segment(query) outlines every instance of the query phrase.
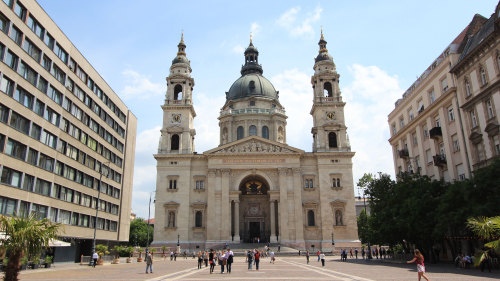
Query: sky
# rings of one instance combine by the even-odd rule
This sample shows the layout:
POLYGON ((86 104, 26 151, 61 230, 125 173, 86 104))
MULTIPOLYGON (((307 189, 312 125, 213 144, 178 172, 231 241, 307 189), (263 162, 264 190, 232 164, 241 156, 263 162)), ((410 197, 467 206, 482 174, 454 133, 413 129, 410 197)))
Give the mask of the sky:
MULTIPOLYGON (((153 155, 157 150, 162 120, 162 105, 165 98, 167 76, 183 31, 187 57, 190 61, 194 80, 193 103, 197 116, 194 122, 196 131, 195 146, 197 152, 201 153, 217 146, 219 139, 218 114, 225 101, 225 93, 239 76, 244 59, 243 53, 249 42, 250 32, 259 51, 259 60, 265 75, 280 93, 280 100, 288 115, 287 144, 308 152, 312 150, 312 117, 309 113, 312 105, 313 92, 310 80, 313 73, 314 58, 318 53, 321 26, 340 79, 340 87, 345 105, 345 119, 352 149, 356 154, 353 159, 353 179, 356 193, 358 179, 365 173, 383 172, 395 176, 387 117, 394 108, 394 103, 468 24, 476 13, 488 18, 494 11, 498 2, 493 0, 465 1, 367 1, 228 1, 94 0, 78 1, 56 0, 38 0, 40 5, 119 96, 138 119, 132 209, 139 217, 147 218, 149 197, 156 188, 156 162, 153 155)), ((154 214, 153 203, 150 214, 154 214)))

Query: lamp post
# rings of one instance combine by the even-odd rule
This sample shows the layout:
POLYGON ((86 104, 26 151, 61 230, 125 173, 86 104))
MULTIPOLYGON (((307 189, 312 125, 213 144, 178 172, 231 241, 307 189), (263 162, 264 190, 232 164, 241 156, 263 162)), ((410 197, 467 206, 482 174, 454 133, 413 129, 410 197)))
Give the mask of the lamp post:
POLYGON ((177 251, 180 255, 180 243, 179 238, 180 240, 180 235, 178 232, 177 250, 177 251))
POLYGON ((332 238, 332 254, 333 256, 334 248, 335 248, 334 235, 333 230, 331 234, 332 238))
MULTIPOLYGON (((100 199, 102 178, 103 172, 102 165, 105 165, 107 168, 109 164, 109 162, 104 163, 106 164, 101 164, 100 169, 100 175, 98 187, 98 196, 96 206, 96 212, 94 224, 94 233, 93 240, 92 251, 91 255, 93 255, 95 253, 96 249, 96 233, 98 220, 99 204, 100 199)), ((92 264, 93 260, 91 258, 90 264, 92 264)), ((108 173, 106 176, 107 178, 109 174, 109 170, 108 173)))
MULTIPOLYGON (((365 215, 365 219, 364 223, 366 227, 366 225, 367 214, 366 207, 365 194, 365 190, 363 187, 363 199, 365 215)), ((372 259, 371 249, 370 244, 370 242, 367 238, 368 242, 367 240, 368 246, 367 244, 368 248, 368 253, 367 257, 368 259, 372 259)))
POLYGON ((146 254, 147 254, 150 242, 149 244, 149 240, 150 224, 150 208, 152 193, 150 193, 150 195, 148 207, 148 224, 147 233, 146 250, 146 254))

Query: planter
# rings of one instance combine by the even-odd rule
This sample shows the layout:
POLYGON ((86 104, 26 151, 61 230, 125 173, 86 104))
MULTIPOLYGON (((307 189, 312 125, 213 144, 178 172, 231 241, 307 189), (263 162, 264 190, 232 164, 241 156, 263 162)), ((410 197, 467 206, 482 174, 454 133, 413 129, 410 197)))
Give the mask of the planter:
POLYGON ((131 258, 130 257, 126 259, 126 263, 131 263, 131 258))
POLYGON ((116 258, 112 260, 112 264, 119 264, 119 259, 116 258))
POLYGON ((51 268, 51 263, 46 263, 45 266, 45 268, 51 268))
POLYGON ((104 261, 103 259, 98 259, 97 261, 97 265, 103 265, 104 261))
POLYGON ((144 260, 140 257, 138 257, 137 260, 137 262, 141 262, 144 260))

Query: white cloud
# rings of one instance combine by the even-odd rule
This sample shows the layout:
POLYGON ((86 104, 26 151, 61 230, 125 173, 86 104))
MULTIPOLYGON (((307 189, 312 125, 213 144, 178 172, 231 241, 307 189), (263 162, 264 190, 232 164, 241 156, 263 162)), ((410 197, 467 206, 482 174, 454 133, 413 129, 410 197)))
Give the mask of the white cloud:
POLYGON ((312 117, 309 113, 312 103, 313 95, 310 84, 310 76, 296 69, 289 69, 275 76, 270 79, 275 87, 279 92, 280 101, 285 108, 288 117, 287 122, 287 144, 306 151, 311 151, 312 143, 312 136, 310 132, 312 125, 312 117))
POLYGON ((314 31, 312 25, 316 22, 321 18, 322 8, 318 6, 312 11, 307 13, 299 19, 297 18, 302 15, 300 15, 301 7, 294 7, 288 10, 280 16, 280 18, 276 21, 278 25, 286 29, 292 36, 297 37, 303 36, 310 37, 314 36, 314 31))
MULTIPOLYGON (((143 217, 147 217, 149 194, 156 189, 156 161, 153 157, 153 154, 156 153, 159 141, 161 125, 156 127, 142 131, 137 135, 136 144, 134 172, 134 181, 132 201, 132 207, 138 216, 143 217)), ((152 211, 151 216, 154 217, 154 204, 152 204, 152 211)))
POLYGON ((255 22, 251 24, 251 29, 252 35, 255 37, 259 32, 260 34, 261 28, 261 26, 256 22, 255 22))
POLYGON ((393 103, 389 102, 397 99, 403 91, 399 85, 398 76, 391 76, 381 69, 376 66, 364 66, 355 64, 348 68, 354 79, 352 83, 342 88, 343 92, 343 97, 346 102, 345 113, 346 124, 348 128, 352 150, 356 152, 353 169, 354 179, 355 186, 360 177, 367 172, 375 173, 382 172, 394 175, 394 170, 391 145, 387 142, 390 136, 387 121, 387 117, 393 108, 393 103))
POLYGON ((239 45, 234 46, 232 50, 234 53, 239 54, 240 54, 240 55, 244 53, 245 49, 244 47, 238 44, 239 45))
POLYGON ((163 85, 154 83, 150 81, 147 77, 133 70, 128 69, 123 71, 122 74, 125 78, 124 78, 128 83, 121 92, 121 95, 126 99, 146 99, 157 96, 162 95, 163 91, 163 85))

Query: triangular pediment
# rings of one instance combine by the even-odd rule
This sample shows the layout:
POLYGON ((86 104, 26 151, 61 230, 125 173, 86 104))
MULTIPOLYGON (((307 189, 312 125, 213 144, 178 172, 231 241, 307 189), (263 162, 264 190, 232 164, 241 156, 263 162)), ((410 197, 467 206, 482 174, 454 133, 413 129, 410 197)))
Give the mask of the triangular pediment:
POLYGON ((218 147, 204 152, 205 155, 235 154, 300 154, 304 153, 304 151, 287 145, 285 144, 273 141, 256 136, 251 136, 218 147))

